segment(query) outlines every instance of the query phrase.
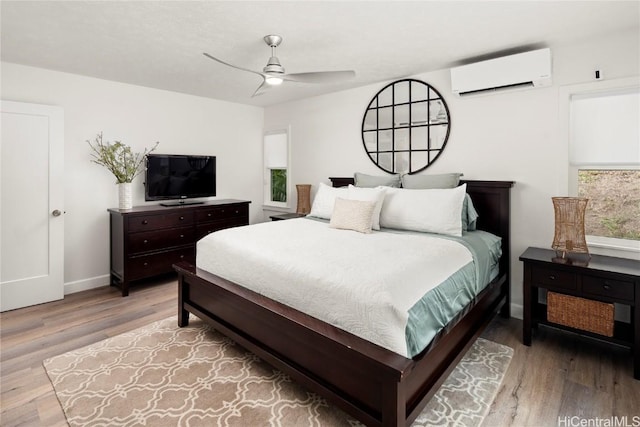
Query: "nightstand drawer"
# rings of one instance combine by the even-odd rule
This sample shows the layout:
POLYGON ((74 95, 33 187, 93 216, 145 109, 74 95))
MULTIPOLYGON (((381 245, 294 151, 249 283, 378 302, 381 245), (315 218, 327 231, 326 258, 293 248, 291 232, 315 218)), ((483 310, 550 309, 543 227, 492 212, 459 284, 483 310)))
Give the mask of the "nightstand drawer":
POLYGON ((536 266, 532 266, 532 277, 534 285, 540 285, 544 287, 573 290, 577 289, 577 279, 574 273, 559 271, 555 269, 536 266))
POLYGON ((630 302, 634 302, 634 286, 633 282, 608 279, 594 276, 584 276, 582 280, 582 291, 586 294, 620 300, 625 300, 630 302))

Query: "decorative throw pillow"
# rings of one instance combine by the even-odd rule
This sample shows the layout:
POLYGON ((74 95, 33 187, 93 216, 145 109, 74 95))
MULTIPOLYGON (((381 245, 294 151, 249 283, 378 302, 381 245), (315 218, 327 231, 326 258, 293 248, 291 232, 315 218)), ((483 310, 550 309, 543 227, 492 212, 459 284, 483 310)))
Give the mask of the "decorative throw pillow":
POLYGON ((357 172, 354 175, 354 181, 356 187, 365 187, 374 188, 379 186, 394 187, 401 187, 401 178, 399 174, 380 176, 369 175, 357 172))
POLYGON ((452 189, 431 189, 417 190, 388 188, 381 212, 380 223, 382 227, 443 234, 458 236, 462 236, 462 207, 466 192, 466 184, 452 189))
POLYGON ((372 216, 376 205, 376 201, 365 201, 336 198, 333 213, 329 225, 332 228, 350 230, 356 231, 362 233, 371 233, 372 229, 372 216))
POLYGON ((384 187, 372 188, 362 188, 349 185, 348 188, 348 199, 352 200, 369 201, 375 201, 375 207, 372 216, 372 226, 373 230, 380 230, 380 221, 379 223, 380 214, 384 200, 386 191, 384 187))
POLYGON ((311 208, 309 216, 326 219, 331 219, 334 208, 335 200, 337 197, 348 198, 348 187, 339 187, 335 188, 322 183, 320 183, 311 208))
POLYGON ((403 188, 412 189, 454 188, 458 186, 460 178, 463 174, 461 173, 448 173, 446 174, 418 175, 403 175, 401 179, 403 188))

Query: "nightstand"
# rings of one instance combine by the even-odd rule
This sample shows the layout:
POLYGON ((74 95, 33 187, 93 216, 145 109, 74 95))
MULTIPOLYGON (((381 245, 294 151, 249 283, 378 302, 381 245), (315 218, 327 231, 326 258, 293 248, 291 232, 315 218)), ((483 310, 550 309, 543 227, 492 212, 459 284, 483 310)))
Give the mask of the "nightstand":
POLYGON ((640 379, 640 317, 636 311, 640 304, 640 261, 606 256, 592 255, 587 263, 581 262, 573 265, 569 259, 558 260, 554 250, 529 247, 519 258, 524 264, 523 297, 523 344, 530 346, 532 337, 532 327, 542 324, 584 335, 631 348, 633 353, 633 374, 635 379, 640 379), (612 338, 602 335, 551 322, 547 318, 547 305, 539 302, 538 295, 540 289, 567 296, 577 297, 609 304, 615 303, 630 306, 631 322, 627 323, 615 321, 612 338))
POLYGON ((279 214, 270 216, 270 219, 273 221, 292 219, 304 217, 306 216, 305 214, 291 213, 282 213, 284 214, 279 214))

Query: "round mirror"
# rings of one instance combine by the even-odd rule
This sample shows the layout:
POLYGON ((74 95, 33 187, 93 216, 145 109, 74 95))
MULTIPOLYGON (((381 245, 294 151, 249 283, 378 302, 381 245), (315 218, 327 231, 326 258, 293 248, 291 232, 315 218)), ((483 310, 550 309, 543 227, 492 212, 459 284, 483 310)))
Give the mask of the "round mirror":
POLYGON ((383 170, 390 173, 405 173, 412 174, 423 170, 433 163, 445 148, 449 136, 451 120, 448 108, 441 94, 427 83, 413 79, 404 79, 389 84, 380 90, 368 105, 362 121, 362 140, 366 152, 373 163, 383 170))

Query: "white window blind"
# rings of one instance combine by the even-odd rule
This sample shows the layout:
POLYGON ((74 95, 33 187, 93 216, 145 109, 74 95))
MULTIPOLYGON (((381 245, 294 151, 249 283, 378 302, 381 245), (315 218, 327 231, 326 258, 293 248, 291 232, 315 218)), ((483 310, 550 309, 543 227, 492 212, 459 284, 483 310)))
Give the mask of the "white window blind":
POLYGON ((571 165, 640 165, 640 93, 635 89, 604 94, 574 95, 571 100, 569 160, 571 165))
POLYGON ((289 158, 289 132, 285 130, 270 132, 264 135, 263 143, 264 147, 264 204, 281 208, 288 208, 290 199, 290 189, 289 158))
POLYGON ((287 168, 288 160, 288 148, 287 133, 275 133, 266 135, 265 134, 264 141, 265 168, 272 169, 287 168))

